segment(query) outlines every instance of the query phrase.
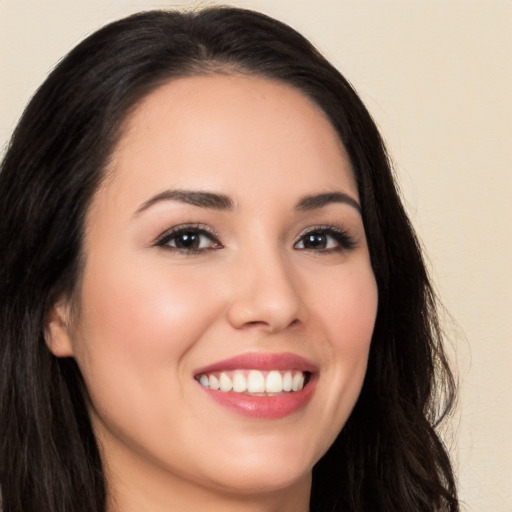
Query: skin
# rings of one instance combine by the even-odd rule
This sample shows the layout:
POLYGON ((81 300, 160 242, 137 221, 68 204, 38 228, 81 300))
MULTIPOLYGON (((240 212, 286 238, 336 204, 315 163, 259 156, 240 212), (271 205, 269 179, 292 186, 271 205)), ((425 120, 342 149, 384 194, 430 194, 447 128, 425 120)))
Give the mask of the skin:
POLYGON ((339 192, 360 201, 349 158, 333 127, 317 106, 292 87, 258 77, 213 75, 175 79, 147 96, 129 118, 105 180, 93 199, 86 219, 85 262, 76 314, 65 297, 55 304, 47 326, 48 344, 55 356, 76 358, 89 392, 89 413, 99 443, 109 486, 109 511, 235 511, 308 511, 312 468, 339 433, 355 404, 363 382, 377 307, 377 293, 360 212, 353 204, 337 201, 299 212, 295 206, 305 196, 339 192), (193 377, 196 369, 239 354, 290 352, 309 359, 318 368, 316 389, 306 407, 282 419, 246 418, 212 401, 193 377), (215 237, 202 236, 198 252, 177 251, 175 237, 162 247, 155 242, 172 227, 190 225, 215 230, 215 237), (206 208, 174 199, 150 201, 166 190, 202 191, 225 195, 234 203, 231 209, 206 208), (304 232, 329 227, 345 231, 354 245, 346 248, 330 234, 320 233, 327 246, 304 246, 304 232))

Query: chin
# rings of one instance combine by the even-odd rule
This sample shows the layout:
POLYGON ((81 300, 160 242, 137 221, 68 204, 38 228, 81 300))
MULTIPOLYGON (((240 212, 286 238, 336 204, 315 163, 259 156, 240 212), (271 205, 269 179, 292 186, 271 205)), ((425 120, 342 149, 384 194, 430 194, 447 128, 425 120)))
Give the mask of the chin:
POLYGON ((243 471, 241 470, 226 474, 219 486, 223 490, 229 493, 248 495, 257 495, 272 494, 309 484, 311 477, 311 470, 303 472, 294 471, 290 471, 290 468, 270 468, 271 462, 263 467, 253 468, 247 468, 243 471))
POLYGON ((280 450, 262 450, 247 452, 234 450, 230 451, 231 457, 219 463, 216 475, 217 485, 227 491, 245 494, 259 494, 272 493, 304 485, 309 485, 312 468, 316 460, 306 461, 303 453, 297 448, 294 454, 284 453, 280 450))

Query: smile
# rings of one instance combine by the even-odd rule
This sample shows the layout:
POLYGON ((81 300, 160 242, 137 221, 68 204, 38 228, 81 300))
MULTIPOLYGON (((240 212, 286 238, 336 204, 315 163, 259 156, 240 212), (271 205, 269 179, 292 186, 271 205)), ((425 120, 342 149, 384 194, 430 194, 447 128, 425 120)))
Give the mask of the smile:
POLYGON ((315 364, 297 355, 290 353, 273 354, 249 353, 224 360, 196 370, 194 377, 208 398, 230 411, 243 416, 259 420, 264 419, 271 420, 287 417, 305 408, 314 394, 320 371, 315 364))
POLYGON ((266 396, 276 394, 301 391, 308 379, 310 373, 296 370, 278 370, 262 371, 254 369, 246 370, 237 369, 239 370, 201 374, 196 378, 203 387, 224 392, 244 393, 249 395, 266 396))

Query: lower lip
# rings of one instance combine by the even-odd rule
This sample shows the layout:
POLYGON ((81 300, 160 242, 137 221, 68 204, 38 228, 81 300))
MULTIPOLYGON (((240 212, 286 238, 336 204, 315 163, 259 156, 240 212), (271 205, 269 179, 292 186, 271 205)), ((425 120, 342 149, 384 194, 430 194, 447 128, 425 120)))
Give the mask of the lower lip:
POLYGON ((311 378, 307 384, 301 391, 284 393, 279 395, 269 396, 253 396, 242 393, 230 392, 224 392, 202 387, 209 397, 219 404, 243 416, 260 419, 278 419, 291 415, 305 407, 311 398, 315 389, 316 379, 311 378))

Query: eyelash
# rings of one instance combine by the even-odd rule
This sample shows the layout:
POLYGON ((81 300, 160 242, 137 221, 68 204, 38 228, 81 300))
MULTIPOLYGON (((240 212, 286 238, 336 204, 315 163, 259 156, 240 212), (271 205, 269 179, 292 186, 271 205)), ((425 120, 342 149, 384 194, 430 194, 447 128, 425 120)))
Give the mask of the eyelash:
POLYGON ((188 225, 183 225, 172 228, 161 235, 156 241, 155 245, 169 250, 178 252, 187 255, 194 255, 206 251, 220 249, 223 247, 216 232, 207 226, 199 224, 192 224, 188 225), (174 239, 176 239, 181 235, 185 235, 187 234, 205 236, 213 242, 213 246, 194 249, 192 248, 175 247, 168 244, 174 239))
POLYGON ((328 253, 341 252, 352 249, 356 246, 356 240, 345 230, 332 225, 320 225, 318 226, 314 226, 309 228, 300 235, 294 246, 297 250, 308 250, 312 252, 328 253), (308 235, 321 235, 333 238, 338 245, 330 248, 318 249, 307 248, 297 249, 296 246, 299 242, 303 242, 308 235))
MULTIPOLYGON (((154 245, 160 247, 187 255, 196 255, 206 251, 214 250, 223 248, 217 233, 209 227, 199 224, 190 224, 175 227, 162 234, 156 241, 154 245), (180 236, 188 234, 201 237, 207 237, 211 241, 208 247, 191 248, 179 247, 169 245, 171 241, 175 240, 180 236)), ((356 242, 352 236, 346 231, 335 226, 318 225, 309 228, 300 235, 292 247, 297 250, 302 250, 319 253, 326 253, 341 252, 352 249, 356 246, 356 242), (317 235, 333 238, 337 245, 334 247, 330 247, 318 249, 304 247, 300 248, 295 247, 300 243, 304 244, 305 238, 308 236, 317 235)))

